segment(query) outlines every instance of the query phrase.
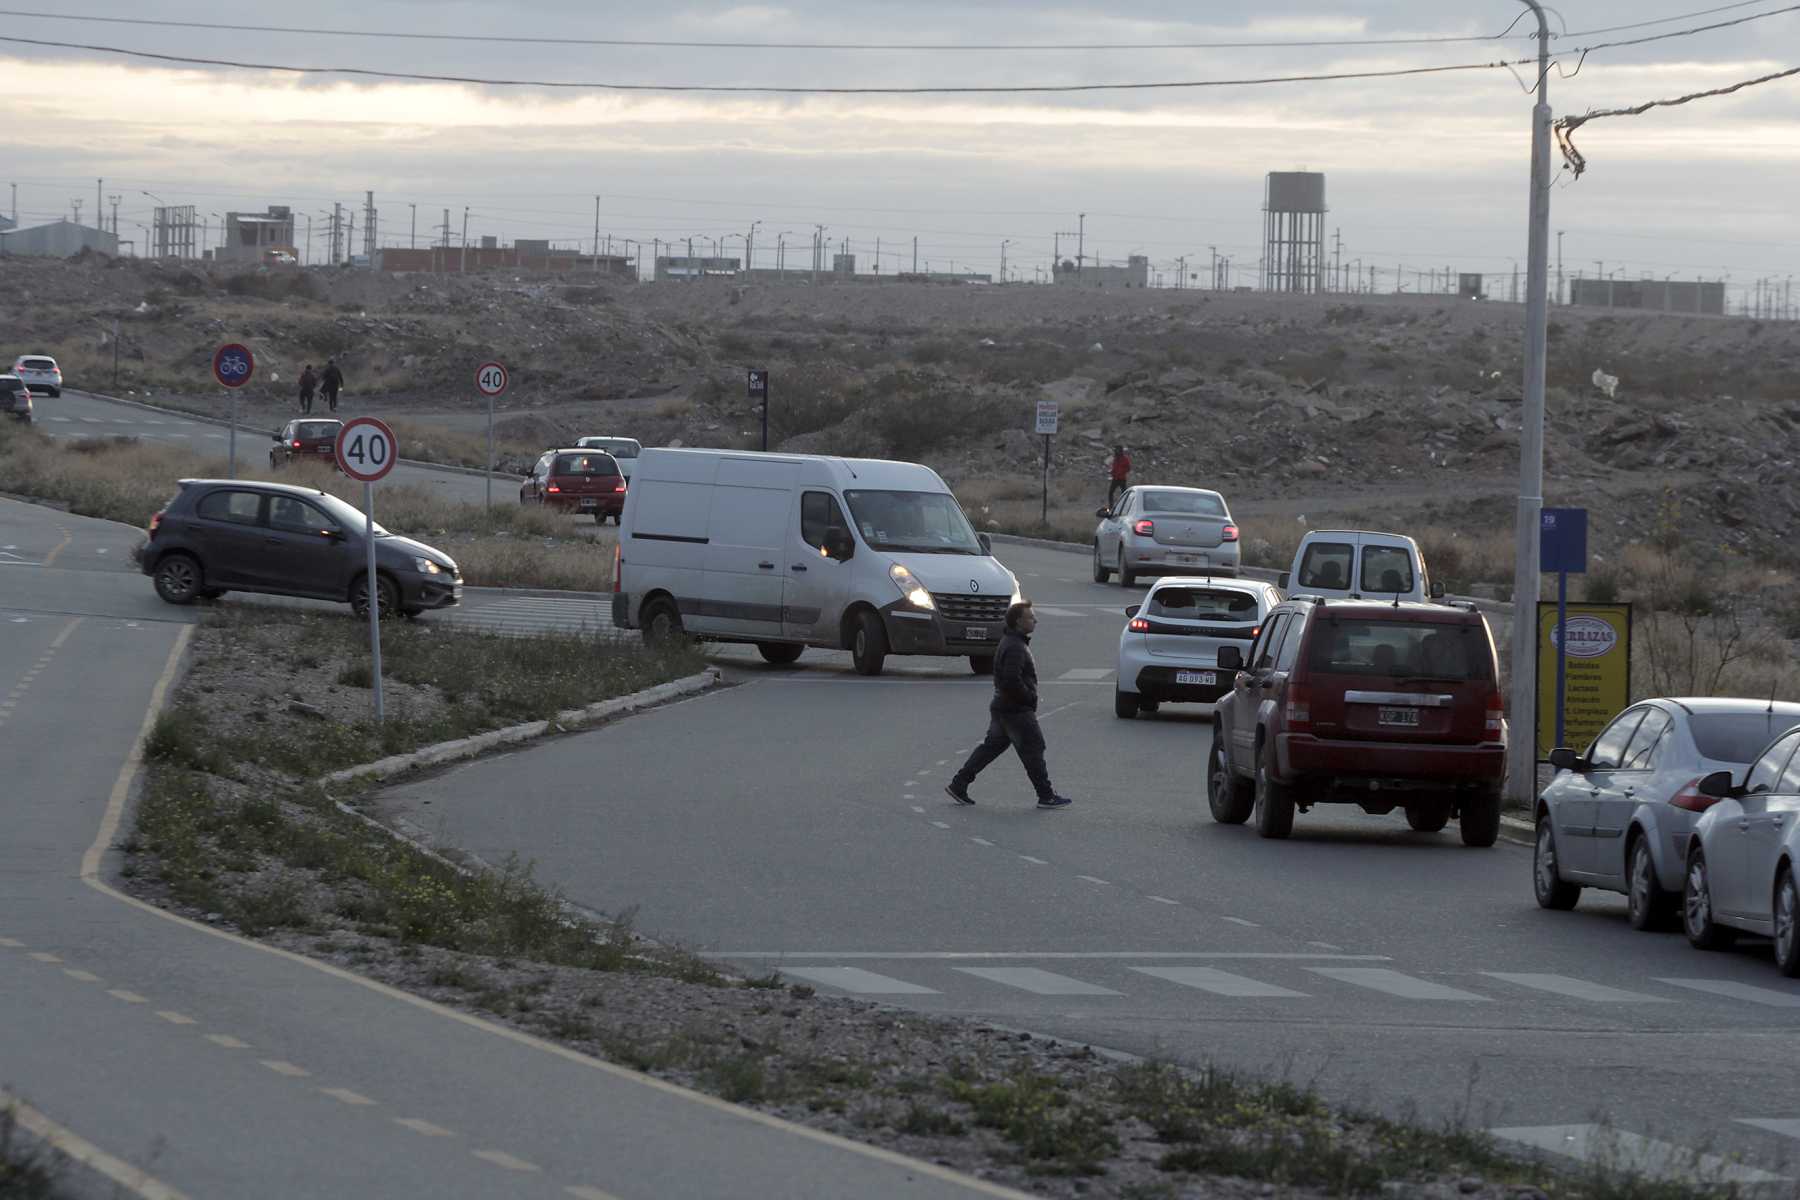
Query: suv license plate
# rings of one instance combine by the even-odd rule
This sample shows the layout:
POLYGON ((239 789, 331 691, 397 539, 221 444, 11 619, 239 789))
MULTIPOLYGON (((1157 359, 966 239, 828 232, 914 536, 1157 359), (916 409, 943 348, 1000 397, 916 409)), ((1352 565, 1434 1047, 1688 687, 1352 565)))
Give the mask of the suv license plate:
POLYGON ((1177 685, 1190 685, 1211 686, 1217 684, 1217 676, 1215 672, 1201 671, 1176 671, 1175 681, 1177 685))
POLYGON ((1378 725, 1417 727, 1419 723, 1419 710, 1415 708, 1381 707, 1378 714, 1378 725))
POLYGON ((989 630, 984 626, 965 626, 964 640, 988 640, 989 636, 989 630))
POLYGON ((579 508, 584 509, 590 509, 596 507, 597 503, 597 499, 589 497, 579 499, 579 508))

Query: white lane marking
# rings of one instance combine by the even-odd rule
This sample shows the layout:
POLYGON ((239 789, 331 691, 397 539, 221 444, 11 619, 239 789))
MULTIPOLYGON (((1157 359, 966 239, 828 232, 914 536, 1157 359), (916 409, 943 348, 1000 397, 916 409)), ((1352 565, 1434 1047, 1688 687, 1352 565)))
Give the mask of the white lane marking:
POLYGON ((712 957, 729 959, 956 960, 964 961, 1014 959, 1067 960, 1238 960, 1305 961, 1333 960, 1361 962, 1391 962, 1388 956, 1368 954, 1280 952, 1126 951, 1073 952, 1065 951, 819 951, 780 950, 776 951, 715 951, 712 957))
POLYGON ((1736 1118, 1734 1122, 1758 1128, 1790 1138, 1800 1139, 1800 1120, 1790 1119, 1736 1118))
POLYGON ((80 420, 85 423, 93 423, 97 424, 102 422, 101 418, 89 417, 81 417, 80 420))
POLYGON ((1319 941, 1309 941, 1307 944, 1316 948, 1332 951, 1337 951, 1342 949, 1340 945, 1319 941))
POLYGON ((1167 905, 1178 905, 1179 901, 1154 895, 1149 895, 1148 899, 1155 902, 1167 905))
POLYGON ((1250 928, 1261 928, 1258 924, 1249 920, 1233 916, 1224 916, 1219 919, 1227 922, 1250 928))
POLYGON ((931 768, 925 768, 915 772, 915 777, 922 777, 931 773, 931 768))
POLYGON ((9 937, 0 937, 0 947, 15 948, 23 948, 26 943, 9 937))
POLYGON ((922 807, 918 806, 911 806, 913 811, 918 814, 923 814, 926 810, 922 807))
POLYGON ((1800 1006, 1800 995, 1734 982, 1716 980, 1658 977, 1657 982, 1766 1006, 1791 1008, 1800 1006))
POLYGON ((1390 969, 1380 968, 1310 967, 1309 971, 1350 984, 1406 999, 1470 1001, 1486 1001, 1490 998, 1459 989, 1417 978, 1390 969))
POLYGON ((1085 875, 1079 875, 1075 878, 1098 885, 1111 886, 1110 881, 1096 877, 1085 875))
POLYGON ((450 1137, 454 1136, 451 1131, 419 1118, 395 1118, 395 1123, 422 1135, 430 1137, 450 1137))
POLYGON ((249 1049, 249 1044, 231 1035, 221 1034, 206 1035, 206 1040, 225 1049, 249 1049))
POLYGON ((938 828, 947 830, 951 828, 948 824, 943 822, 935 820, 929 823, 938 828))
POLYGON ((47 418, 50 420, 59 423, 66 423, 71 422, 72 418, 61 416, 47 418))
POLYGON ((507 1170, 525 1173, 537 1172, 542 1169, 535 1164, 498 1150, 484 1149, 471 1152, 473 1156, 507 1170))
POLYGON ((940 767, 947 764, 948 760, 947 759, 943 760, 937 760, 935 765, 940 767))
POLYGON ((155 1015, 171 1024, 180 1025, 190 1025, 197 1024, 196 1020, 177 1011, 169 1010, 158 1010, 155 1015))
POLYGON ((575 1197, 579 1200, 618 1200, 618 1197, 599 1189, 585 1186, 569 1186, 564 1189, 565 1193, 575 1197))
POLYGON ((1036 865, 1049 865, 1047 861, 1027 855, 1020 854, 1019 858, 1036 865))
POLYGON ((54 954, 46 952, 33 952, 28 956, 37 961, 49 964, 57 964, 63 961, 60 957, 54 954))
POLYGON ((100 977, 88 971, 71 968, 64 968, 64 974, 72 979, 82 982, 100 982, 100 977))
POLYGON ((1491 1136, 1586 1162, 1600 1162, 1611 1168, 1659 1178, 1688 1179, 1719 1183, 1758 1184, 1784 1182, 1783 1177, 1745 1166, 1629 1132, 1591 1124, 1496 1128, 1488 1131, 1491 1136))
POLYGON ((992 847, 995 843, 979 837, 971 837, 970 840, 975 843, 983 846, 992 847))
POLYGON ((1057 678, 1061 680, 1084 682, 1092 682, 1104 680, 1112 677, 1114 673, 1113 669, 1091 668, 1079 668, 1066 671, 1057 678))
POLYGON ((1308 994, 1257 981, 1247 977, 1207 967, 1131 967, 1133 971, 1188 987, 1231 997, 1256 998, 1305 998, 1308 994))
POLYGON ((368 1106, 376 1105, 376 1101, 349 1089, 343 1088, 320 1088, 320 1092, 353 1107, 368 1106))
POLYGON ((123 1002, 135 1004, 147 1003, 147 998, 135 992, 125 989, 109 989, 107 993, 123 1002))
POLYGON ((822 984, 857 994, 920 995, 940 994, 935 990, 857 968, 841 967, 793 968, 783 967, 783 974, 822 984))
POLYGON ((1114 990, 1080 980, 1035 968, 957 967, 956 971, 1039 995, 1121 995, 1114 990))
POLYGON ((310 1075, 309 1071, 289 1062, 278 1060, 259 1060, 260 1064, 278 1074, 289 1077, 306 1077, 310 1075))
POLYGON ((1054 617, 1081 617, 1083 613, 1063 608, 1039 604, 1034 604, 1033 611, 1038 614, 1054 617))
POLYGON ((1488 971, 1483 975, 1525 987, 1587 1001, 1623 1003, 1667 1003, 1667 998, 1617 989, 1562 975, 1537 973, 1513 973, 1488 971))

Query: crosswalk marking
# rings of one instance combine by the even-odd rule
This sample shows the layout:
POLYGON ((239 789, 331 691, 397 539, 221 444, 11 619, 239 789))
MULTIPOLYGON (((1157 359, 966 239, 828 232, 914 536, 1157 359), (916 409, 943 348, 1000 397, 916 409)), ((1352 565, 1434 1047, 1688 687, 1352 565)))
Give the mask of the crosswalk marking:
POLYGON ((1800 1139, 1800 1120, 1792 1119, 1736 1118, 1736 1123, 1747 1125, 1775 1133, 1788 1138, 1800 1139))
POLYGON ((1657 982, 1767 1006, 1792 1008, 1800 1006, 1800 995, 1735 982, 1700 979, 1672 978, 1657 978, 1657 982))
POLYGON ((1494 1137, 1586 1162, 1659 1178, 1697 1180, 1711 1183, 1762 1184, 1784 1182, 1784 1178, 1759 1169, 1729 1162, 1715 1155, 1697 1153, 1672 1144, 1625 1131, 1592 1124, 1497 1128, 1487 1131, 1494 1137))
POLYGON ((1304 998, 1308 994, 1269 984, 1251 978, 1207 967, 1131 967, 1132 971, 1188 987, 1206 991, 1225 996, 1244 998, 1304 998))
POLYGON ((956 971, 1040 995, 1121 995, 1114 990, 1062 975, 1035 968, 1002 968, 958 967, 956 971))
POLYGON ((1397 971, 1382 968, 1308 967, 1309 971, 1350 984, 1406 999, 1435 1000, 1486 1001, 1490 998, 1452 987, 1416 978, 1397 971))
POLYGON ((858 968, 846 967, 825 967, 805 968, 783 967, 784 974, 858 994, 917 995, 931 995, 940 994, 934 989, 924 987, 858 968))
POLYGON ((1079 668, 1066 671, 1058 678, 1062 680, 1077 682, 1096 682, 1111 678, 1114 674, 1113 669, 1097 668, 1079 668))
POLYGON ((1481 974, 1525 987, 1582 1000, 1612 1003, 1668 1003, 1667 998, 1613 988, 1558 974, 1491 972, 1481 974))

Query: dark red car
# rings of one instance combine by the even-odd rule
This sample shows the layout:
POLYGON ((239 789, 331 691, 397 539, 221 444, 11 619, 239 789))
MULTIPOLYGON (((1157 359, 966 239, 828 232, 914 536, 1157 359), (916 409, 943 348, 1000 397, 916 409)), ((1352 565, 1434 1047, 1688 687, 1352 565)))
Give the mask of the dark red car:
POLYGON ((603 523, 609 516, 617 523, 622 512, 627 484, 616 459, 604 451, 585 449, 558 449, 543 454, 520 488, 520 504, 537 503, 567 512, 592 513, 597 523, 603 523))
POLYGON ((313 460, 335 465, 335 443, 344 422, 333 419, 315 419, 305 418, 291 421, 273 436, 274 442, 270 452, 270 469, 278 469, 296 460, 313 460))
POLYGON ((1352 803, 1377 816, 1401 807, 1414 830, 1436 833, 1455 817, 1465 845, 1488 847, 1497 839, 1507 734, 1493 640, 1483 617, 1471 608, 1423 603, 1338 602, 1297 595, 1270 611, 1248 653, 1229 645, 1218 650, 1219 667, 1237 671, 1231 691, 1217 704, 1208 772, 1209 805, 1216 820, 1233 825, 1253 817, 1262 837, 1287 837, 1296 813, 1322 803, 1352 803))

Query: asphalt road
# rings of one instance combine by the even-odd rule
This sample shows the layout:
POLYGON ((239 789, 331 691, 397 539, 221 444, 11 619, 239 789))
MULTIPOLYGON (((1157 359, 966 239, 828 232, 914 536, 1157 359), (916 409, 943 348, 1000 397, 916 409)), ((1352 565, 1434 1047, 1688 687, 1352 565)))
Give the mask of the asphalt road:
POLYGON ((1463 1120, 1568 1154, 1594 1154, 1597 1125, 1615 1128, 1609 1151, 1653 1166, 1669 1146, 1743 1157, 1737 1179, 1798 1175, 1800 988, 1776 975, 1766 948, 1702 955, 1678 935, 1630 931, 1622 899, 1588 892, 1575 913, 1544 913, 1531 898, 1528 848, 1464 849, 1456 833, 1413 834, 1402 819, 1316 807, 1283 843, 1212 822, 1203 802, 1208 710, 1180 705, 1128 723, 1112 716, 1110 691, 1122 607, 1142 593, 1091 583, 1084 556, 1035 547, 1000 547, 1042 616, 1036 639, 1051 773, 1074 807, 1039 813, 1016 760, 1004 757, 975 783, 976 808, 955 807, 940 789, 983 731, 989 687, 960 660, 892 659, 883 678, 856 677, 845 654, 809 651, 795 667, 775 668, 734 647, 715 654, 736 686, 597 731, 457 768, 388 793, 393 814, 492 861, 516 851, 579 903, 607 912, 637 907, 640 927, 743 965, 926 1011, 974 1016, 1143 1054, 1226 1062, 1316 1083, 1337 1100, 1430 1121, 1463 1120))
POLYGON ((164 606, 126 558, 138 530, 3 500, 0 504, 0 875, 0 1093, 29 1105, 25 1123, 101 1170, 76 1174, 75 1195, 160 1197, 484 1197, 843 1196, 924 1197, 1010 1194, 946 1172, 775 1123, 139 904, 107 886, 117 867, 108 822, 117 820, 136 768, 131 756, 153 699, 174 673, 191 610, 164 606))

